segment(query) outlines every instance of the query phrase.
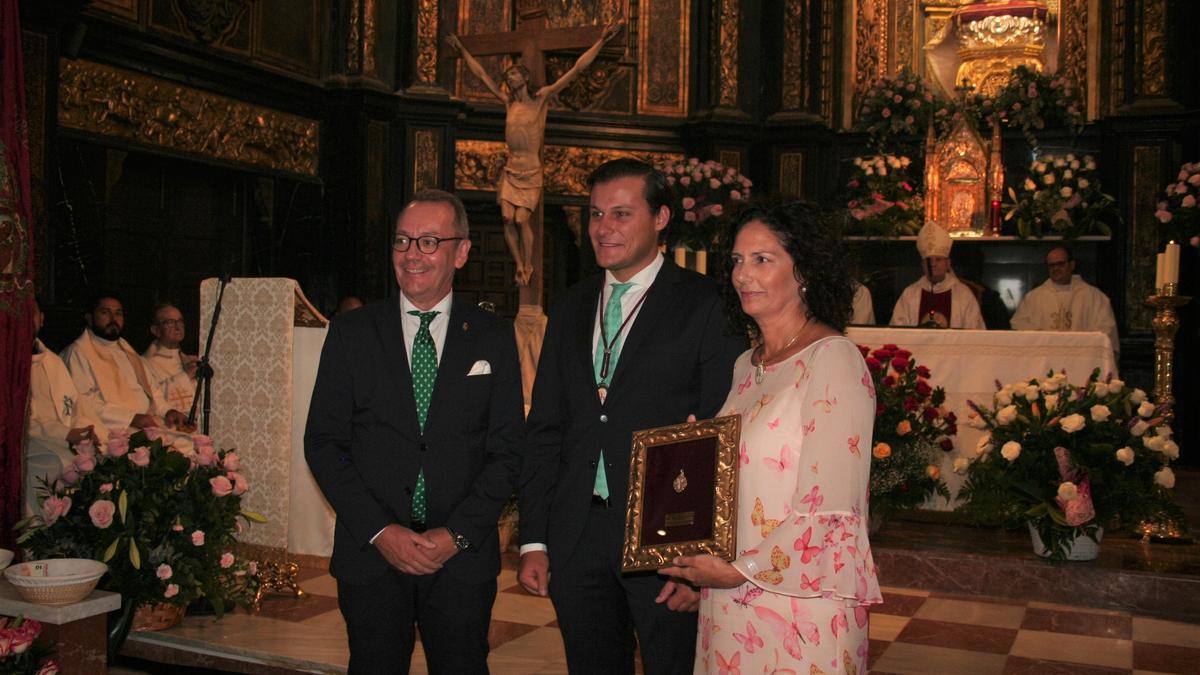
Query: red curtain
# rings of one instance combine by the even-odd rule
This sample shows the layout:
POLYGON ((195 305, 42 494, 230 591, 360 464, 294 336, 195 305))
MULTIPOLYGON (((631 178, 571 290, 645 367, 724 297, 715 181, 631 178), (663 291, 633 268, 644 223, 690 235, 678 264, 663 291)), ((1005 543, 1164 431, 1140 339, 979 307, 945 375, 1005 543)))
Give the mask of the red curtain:
POLYGON ((22 462, 22 441, 29 383, 33 335, 32 306, 33 287, 31 278, 33 267, 30 173, 22 46, 18 0, 0 0, 0 547, 15 549, 13 526, 21 517, 22 462))

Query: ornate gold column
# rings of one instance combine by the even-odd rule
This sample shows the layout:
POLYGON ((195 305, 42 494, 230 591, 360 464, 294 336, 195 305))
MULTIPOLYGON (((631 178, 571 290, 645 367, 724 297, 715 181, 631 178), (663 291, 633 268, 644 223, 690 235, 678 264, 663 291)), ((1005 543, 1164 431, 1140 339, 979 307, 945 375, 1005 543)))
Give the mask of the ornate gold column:
POLYGON ((711 99, 713 107, 716 111, 740 113, 738 98, 739 72, 739 55, 740 13, 738 0, 718 0, 712 4, 712 17, 713 23, 711 53, 711 99))

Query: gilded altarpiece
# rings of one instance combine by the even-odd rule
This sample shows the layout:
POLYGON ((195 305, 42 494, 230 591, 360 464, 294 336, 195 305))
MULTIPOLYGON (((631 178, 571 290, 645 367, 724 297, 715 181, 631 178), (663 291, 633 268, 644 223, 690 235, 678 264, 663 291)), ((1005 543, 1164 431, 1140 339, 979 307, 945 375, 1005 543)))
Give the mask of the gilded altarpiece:
MULTIPOLYGON (((854 46, 843 54, 840 71, 843 113, 839 117, 844 125, 853 124, 852 105, 875 78, 894 76, 903 66, 933 81, 943 94, 952 95, 964 58, 971 58, 968 31, 952 17, 974 7, 989 7, 993 4, 976 0, 855 0, 847 3, 841 33, 854 46)), ((1045 0, 1039 4, 1044 7, 1045 25, 1036 42, 1043 47, 1040 52, 1041 69, 1064 77, 1083 93, 1089 118, 1098 117, 1101 38, 1100 7, 1096 0, 1045 0)), ((1014 67, 1029 58, 1027 54, 1017 56, 997 55, 992 70, 1014 67)), ((1005 31, 1017 30, 1018 17, 1002 20, 1005 31)), ((796 100, 785 83, 785 105, 796 100)), ((996 26, 977 24, 976 30, 999 30, 996 26)), ((1147 67, 1151 81, 1157 81, 1154 66, 1147 67)), ((802 0, 788 0, 787 6, 799 5, 802 0)), ((822 84, 823 95, 827 97, 829 88, 822 84)))
MULTIPOLYGON (((545 148, 545 189, 547 194, 554 196, 585 197, 589 194, 586 183, 591 172, 603 163, 614 159, 631 157, 656 164, 668 161, 677 162, 685 159, 682 153, 631 151, 547 144, 545 148)), ((456 141, 455 190, 493 191, 507 157, 506 147, 503 142, 471 140, 456 141)))

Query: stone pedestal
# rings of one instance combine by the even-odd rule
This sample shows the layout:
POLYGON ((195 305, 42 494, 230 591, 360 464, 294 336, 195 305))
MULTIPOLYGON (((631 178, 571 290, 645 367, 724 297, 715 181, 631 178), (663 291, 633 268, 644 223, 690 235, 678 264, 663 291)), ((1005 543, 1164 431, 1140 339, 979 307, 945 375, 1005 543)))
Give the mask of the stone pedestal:
POLYGON ((17 589, 6 581, 0 579, 0 615, 19 616, 41 622, 44 629, 39 639, 46 641, 55 652, 53 658, 59 663, 61 673, 107 673, 107 649, 106 614, 121 607, 121 595, 109 592, 95 590, 82 602, 59 606, 30 603, 22 599, 17 589))

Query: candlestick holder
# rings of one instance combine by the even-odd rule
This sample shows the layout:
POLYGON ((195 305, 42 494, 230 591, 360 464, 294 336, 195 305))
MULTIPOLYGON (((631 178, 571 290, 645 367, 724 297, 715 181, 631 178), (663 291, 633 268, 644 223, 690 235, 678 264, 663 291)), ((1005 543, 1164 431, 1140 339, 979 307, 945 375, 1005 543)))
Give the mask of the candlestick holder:
POLYGON ((1155 371, 1154 400, 1159 405, 1169 405, 1166 414, 1169 423, 1174 418, 1173 377, 1173 357, 1175 336, 1179 327, 1177 308, 1185 306, 1191 300, 1190 296, 1177 295, 1177 283, 1167 283, 1153 296, 1147 297, 1146 304, 1155 308, 1155 316, 1152 322, 1152 327, 1155 334, 1155 371))

